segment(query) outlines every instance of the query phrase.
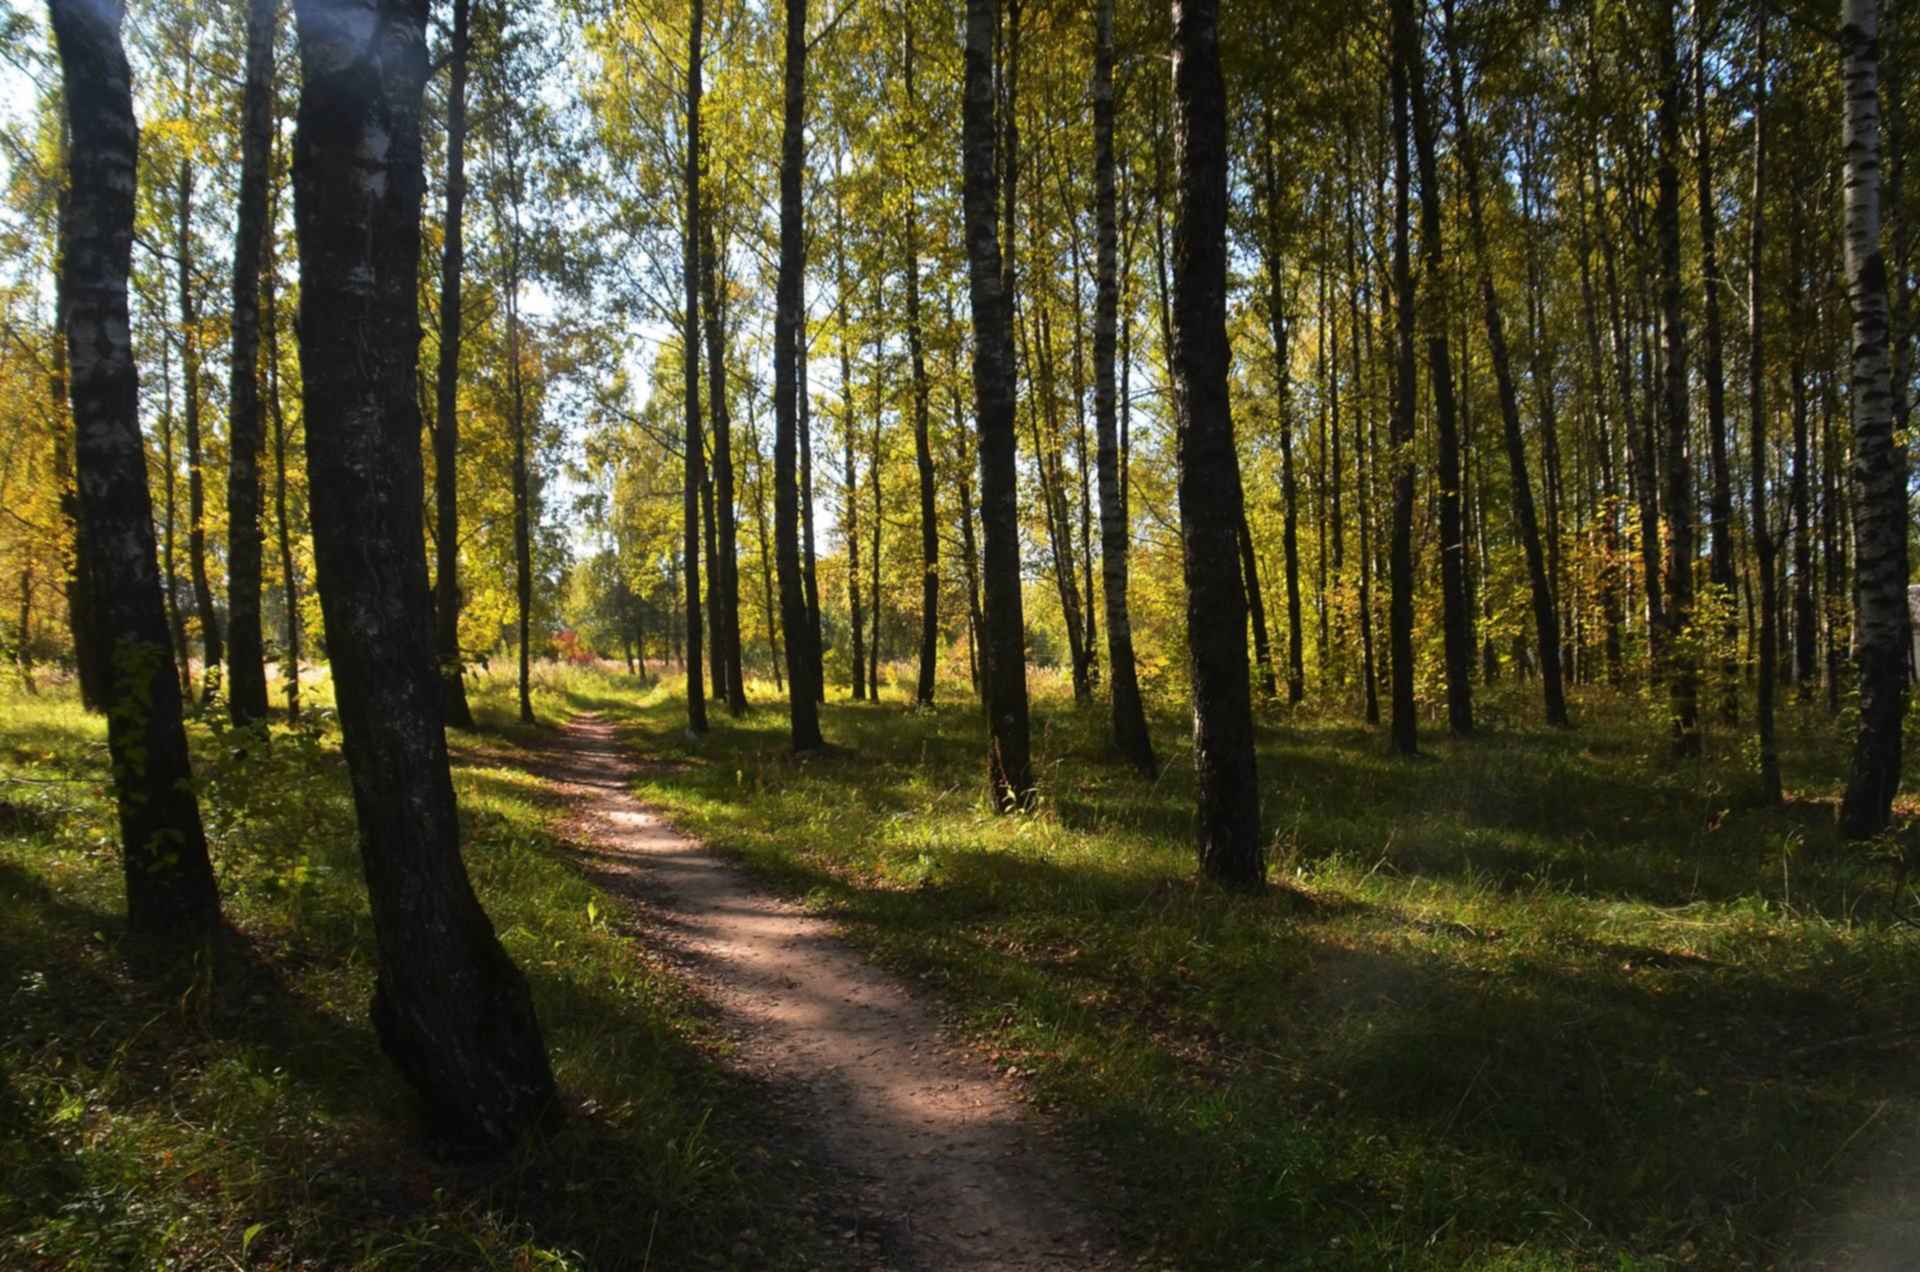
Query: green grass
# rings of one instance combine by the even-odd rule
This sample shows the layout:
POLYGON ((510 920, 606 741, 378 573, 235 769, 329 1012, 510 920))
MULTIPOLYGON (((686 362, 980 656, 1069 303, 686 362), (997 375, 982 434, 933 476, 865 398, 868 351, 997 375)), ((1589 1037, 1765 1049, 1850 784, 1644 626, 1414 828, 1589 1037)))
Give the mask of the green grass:
MULTIPOLYGON (((468 866, 506 946, 529 976, 567 1109, 557 1128, 503 1162, 442 1161, 426 1145, 412 1099, 378 1049, 367 1020, 373 946, 337 735, 323 718, 298 731, 275 725, 272 750, 240 753, 213 720, 192 725, 197 774, 231 933, 188 970, 156 971, 124 940, 123 905, 101 722, 58 693, 0 695, 0 1266, 29 1268, 234 1267, 499 1268, 697 1266, 748 1228, 790 1263, 806 1261, 783 1208, 764 1200, 798 1193, 793 1166, 756 1148, 762 1116, 751 1093, 720 1071, 699 1006, 624 929, 621 908, 570 868, 552 795, 518 764, 543 731, 507 725, 510 698, 498 684, 480 693, 481 734, 453 735, 468 866)), ((548 717, 565 709, 555 694, 541 694, 548 717)))
POLYGON ((1226 895, 1193 882, 1189 745, 1180 718, 1155 720, 1167 774, 1149 787, 1105 757, 1103 713, 1041 693, 1034 723, 1044 802, 1035 816, 995 817, 985 810, 982 720, 971 702, 924 711, 832 701, 823 715, 833 754, 796 761, 787 752, 779 703, 689 740, 680 698, 604 683, 573 700, 614 716, 649 767, 638 792, 778 886, 835 918, 857 944, 942 996, 961 1031, 1061 1113, 1117 1188, 1129 1244, 1182 1267, 1600 1269, 1773 1266, 1910 1266, 1920 1242, 1912 1132, 1920 1106, 1916 1040, 1920 956, 1896 841, 1865 847, 1838 842, 1831 827, 1846 733, 1813 709, 1784 722, 1790 808, 1760 810, 1746 797, 1745 734, 1721 728, 1704 762, 1671 762, 1646 701, 1609 695, 1578 698, 1574 733, 1526 727, 1538 708, 1525 687, 1487 696, 1488 736, 1458 745, 1430 733, 1423 760, 1389 760, 1379 737, 1343 720, 1270 709, 1260 724, 1260 774, 1275 888, 1259 899, 1226 895))

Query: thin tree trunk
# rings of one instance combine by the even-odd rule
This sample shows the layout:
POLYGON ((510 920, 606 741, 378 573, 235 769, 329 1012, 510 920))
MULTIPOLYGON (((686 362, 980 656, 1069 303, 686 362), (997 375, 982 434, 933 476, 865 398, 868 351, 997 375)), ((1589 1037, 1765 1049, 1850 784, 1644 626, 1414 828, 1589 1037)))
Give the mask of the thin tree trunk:
POLYGON ((704 0, 692 0, 685 102, 686 123, 684 188, 683 265, 684 309, 682 338, 684 373, 685 420, 683 494, 686 651, 685 657, 689 731, 697 736, 706 733, 708 725, 702 667, 702 632, 700 570, 701 522, 700 493, 705 481, 705 460, 700 405, 698 266, 701 218, 699 170, 704 0))
POLYGON ((1248 616, 1253 648, 1253 666, 1257 669, 1261 682, 1261 692, 1269 698, 1277 696, 1278 686, 1274 672, 1265 607, 1261 590, 1257 558, 1250 528, 1244 516, 1244 491, 1242 497, 1242 513, 1237 537, 1240 569, 1246 596, 1248 616))
POLYGON ((234 723, 241 725, 266 718, 268 705, 261 610, 263 535, 259 465, 263 441, 259 387, 260 273, 267 212, 268 154, 273 76, 273 46, 279 0, 250 0, 248 7, 241 140, 242 159, 232 273, 232 320, 229 386, 228 558, 229 576, 229 709, 234 723))
MULTIPOLYGON (((806 0, 785 0, 783 120, 780 179, 780 253, 776 287, 774 395, 775 437, 774 517, 781 619, 785 631, 791 747, 797 752, 819 749, 823 744, 818 721, 818 653, 810 646, 816 631, 817 593, 811 601, 803 574, 797 520, 801 493, 811 507, 810 462, 804 491, 796 490, 795 451, 808 431, 801 417, 807 388, 803 377, 805 244, 803 230, 806 73, 806 0)), ((807 575, 811 575, 812 531, 810 513, 806 525, 807 575)), ((768 598, 771 643, 772 596, 768 598)), ((764 519, 761 533, 765 553, 764 519)))
POLYGON ((1760 584, 1760 619, 1755 713, 1762 798, 1769 804, 1778 804, 1784 796, 1776 738, 1774 701, 1778 623, 1778 600, 1774 584, 1775 546, 1770 525, 1766 494, 1765 331, 1764 325, 1765 293, 1762 280, 1765 238, 1764 202, 1766 193, 1765 136, 1767 93, 1767 15, 1763 10, 1755 15, 1755 41, 1753 174, 1748 255, 1750 461, 1751 465, 1751 525, 1760 584))
POLYGON ((1791 204, 1794 217, 1789 246, 1789 294, 1793 324, 1788 367, 1792 432, 1791 471, 1789 477, 1793 575, 1792 598, 1793 611, 1792 646, 1784 669, 1798 682, 1800 701, 1807 701, 1811 695, 1816 663, 1817 623, 1813 575, 1813 513, 1811 500, 1810 411, 1806 349, 1816 319, 1806 293, 1806 216, 1804 203, 1797 190, 1791 204))
MULTIPOLYGON (((939 543, 935 499, 935 472, 931 446, 929 388, 923 349, 917 209, 913 192, 907 191, 905 211, 907 330, 912 380, 921 541, 921 629, 915 702, 930 707, 934 701, 939 629, 939 543)), ((905 88, 909 111, 918 111, 914 74, 913 28, 910 21, 906 27, 904 52, 905 88)), ((914 138, 920 137, 916 122, 914 138)))
POLYGON ((1694 651, 1693 616, 1694 513, 1691 470, 1687 454, 1688 430, 1687 326, 1682 301, 1678 195, 1681 87, 1674 29, 1674 0, 1660 0, 1657 38, 1659 86, 1655 224, 1659 250, 1664 380, 1662 407, 1666 427, 1667 471, 1669 677, 1676 753, 1687 757, 1700 753, 1697 704, 1698 660, 1694 651))
MULTIPOLYGON (((882 430, 886 397, 882 374, 883 358, 880 328, 876 323, 873 356, 875 393, 871 456, 869 474, 873 505, 871 570, 872 637, 868 647, 869 664, 868 685, 871 699, 877 703, 880 699, 878 670, 880 659, 882 608, 881 598, 882 546, 884 524, 882 494, 882 430)), ((876 314, 886 311, 877 288, 874 309, 876 314)))
POLYGON ((201 371, 197 303, 192 276, 194 259, 191 222, 194 188, 192 163, 181 161, 176 192, 176 236, 177 294, 181 325, 183 394, 188 473, 188 540, 189 568, 202 637, 203 655, 202 702, 210 702, 219 685, 219 669, 223 664, 223 642, 207 568, 206 504, 204 478, 204 452, 201 423, 201 371))
MULTIPOLYGON (((1407 756, 1418 754, 1412 645, 1413 614, 1411 540, 1415 486, 1413 449, 1415 408, 1414 289, 1410 260, 1409 52, 1402 37, 1394 39, 1390 73, 1391 80, 1394 207, 1391 280, 1396 322, 1394 393, 1389 432, 1394 498, 1390 554, 1390 632, 1392 740, 1394 751, 1407 756)), ((1402 33, 1411 23, 1410 0, 1393 0, 1395 30, 1402 33)))
MULTIPOLYGON (((271 422, 275 477, 274 493, 276 533, 286 625, 282 664, 289 721, 297 721, 300 714, 300 671, 302 659, 302 632, 299 581, 294 555, 294 542, 289 513, 289 487, 287 477, 287 429, 280 389, 279 308, 277 294, 277 201, 270 181, 269 211, 264 245, 265 261, 262 273, 262 317, 266 358, 266 404, 271 422)), ((270 154, 276 143, 270 133, 270 154)))
POLYGON ((467 190, 465 174, 466 98, 470 44, 468 0, 452 0, 453 26, 447 106, 447 174, 440 298, 440 331, 434 428, 436 558, 434 601, 434 647, 442 684, 442 697, 447 724, 468 730, 474 723, 464 684, 464 666, 458 635, 463 596, 459 583, 458 484, 457 460, 459 431, 458 388, 462 336, 463 216, 467 190))
POLYGON ((1520 536, 1528 572, 1546 720, 1551 725, 1566 726, 1570 721, 1564 694, 1558 613, 1536 516, 1515 385, 1485 227, 1478 150, 1465 92, 1462 59, 1454 36, 1452 0, 1445 0, 1444 8, 1450 86, 1460 140, 1462 176, 1466 186, 1470 235, 1478 269, 1483 316, 1501 409, 1516 527, 1520 536))
POLYGON ((55 0, 49 6, 63 74, 70 143, 67 155, 68 204, 61 255, 66 344, 74 424, 78 511, 89 548, 93 610, 107 643, 103 664, 111 670, 103 700, 121 837, 129 927, 140 935, 190 943, 210 933, 219 919, 219 903, 192 781, 180 690, 169 646, 156 563, 145 452, 138 421, 138 391, 129 320, 128 286, 135 215, 137 139, 128 65, 120 40, 121 8, 55 0))
MULTIPOLYGON (((1357 189, 1349 198, 1347 225, 1347 267, 1349 278, 1349 316, 1355 463, 1354 498, 1360 524, 1358 602, 1362 658, 1363 718, 1368 725, 1380 724, 1372 603, 1372 583, 1375 552, 1372 537, 1373 490, 1368 465, 1373 430, 1371 406, 1365 396, 1364 362, 1371 362, 1372 303, 1368 294, 1363 324, 1362 292, 1365 284, 1356 256, 1357 189), (1363 361, 1363 335, 1369 356, 1363 361)), ((1335 547, 1338 552, 1341 546, 1339 500, 1335 498, 1335 547)))
POLYGON ((532 576, 531 545, 532 500, 528 450, 528 422, 521 349, 521 326, 519 318, 519 231, 517 223, 512 231, 511 261, 505 294, 510 422, 512 436, 511 477, 515 555, 515 583, 517 642, 517 678, 519 720, 524 723, 534 723, 530 684, 532 576))
POLYGON ((1234 555, 1244 513, 1229 403, 1226 304, 1228 184, 1227 107, 1219 50, 1217 0, 1179 0, 1174 10, 1174 131, 1180 156, 1178 216, 1175 229, 1172 368, 1179 457, 1178 493, 1183 533, 1183 571, 1188 589, 1187 617, 1193 699, 1199 863, 1205 876, 1230 888, 1259 889, 1265 884, 1246 642, 1246 601, 1234 555))
MULTIPOLYGON (((1095 0, 1096 40, 1092 87, 1094 118, 1096 242, 1096 291, 1093 353, 1098 486, 1100 502, 1102 575, 1105 602, 1114 748, 1147 780, 1159 773, 1139 691, 1130 615, 1128 565, 1130 530, 1122 501, 1116 421, 1115 348, 1121 289, 1117 268, 1118 243, 1114 141, 1114 0, 1095 0)), ((965 537, 971 554, 970 526, 965 537)))
POLYGON ((1693 61, 1697 189, 1702 254, 1701 265, 1705 292, 1703 370, 1707 396, 1711 491, 1709 507, 1710 580, 1727 612, 1721 632, 1724 643, 1722 717, 1730 724, 1738 719, 1738 677, 1735 661, 1738 631, 1732 600, 1735 586, 1732 534, 1733 510, 1727 436, 1722 321, 1720 302, 1721 277, 1717 245, 1718 220, 1713 187, 1712 130, 1707 108, 1706 23, 1701 0, 1693 0, 1695 45, 1693 61))
POLYGON ((717 601, 715 613, 720 659, 714 667, 716 689, 723 689, 730 714, 738 717, 747 711, 739 623, 738 536, 735 507, 735 479, 732 454, 731 421, 727 399, 722 262, 711 217, 703 226, 702 277, 708 377, 708 405, 713 443, 712 482, 716 551, 711 555, 709 588, 717 601))
POLYGON ((1030 751, 1019 552, 1011 292, 999 243, 994 224, 998 197, 992 55, 998 0, 967 0, 963 121, 963 206, 972 312, 975 412, 980 440, 980 470, 984 547, 986 694, 991 733, 989 773, 995 809, 1030 809, 1036 794, 1030 751))
POLYGON ((860 555, 859 500, 855 454, 857 426, 853 399, 844 213, 842 202, 842 182, 836 155, 835 212, 835 266, 844 459, 842 529, 847 552, 847 585, 850 616, 852 699, 859 702, 867 699, 865 637, 860 576, 860 555))
MULTIPOLYGON (((796 331, 796 411, 797 417, 799 518, 801 527, 801 562, 808 637, 802 648, 809 663, 809 679, 817 702, 825 703, 823 646, 816 553, 811 402, 808 368, 810 341, 806 328, 808 314, 803 293, 796 331)), ((800 251, 803 269, 806 255, 805 208, 803 199, 800 215, 800 251)))
POLYGON ((162 336, 161 342, 162 404, 159 425, 159 450, 164 475, 161 523, 160 565, 166 619, 178 668, 179 688, 184 700, 191 695, 190 661, 184 616, 181 612, 176 561, 177 531, 177 462, 174 441, 175 418, 172 385, 171 342, 162 336))
POLYGON ((1455 736, 1469 736, 1474 730, 1471 690, 1474 662, 1472 622, 1467 598, 1460 448, 1455 394, 1446 325, 1448 283, 1442 235, 1442 200, 1435 154, 1435 134, 1426 83, 1424 43, 1412 3, 1399 3, 1394 6, 1394 32, 1405 71, 1420 189, 1421 278, 1429 296, 1426 347, 1435 426, 1442 583, 1442 616, 1449 726, 1455 736))
POLYGON ((1894 440, 1887 274, 1881 243, 1878 0, 1844 0, 1841 33, 1845 95, 1845 264, 1852 323, 1852 393, 1855 572, 1859 619, 1857 643, 1860 687, 1860 722, 1841 814, 1843 832, 1857 839, 1875 834, 1887 827, 1900 776, 1903 721, 1907 698, 1908 626, 1908 567, 1905 453, 1894 440))

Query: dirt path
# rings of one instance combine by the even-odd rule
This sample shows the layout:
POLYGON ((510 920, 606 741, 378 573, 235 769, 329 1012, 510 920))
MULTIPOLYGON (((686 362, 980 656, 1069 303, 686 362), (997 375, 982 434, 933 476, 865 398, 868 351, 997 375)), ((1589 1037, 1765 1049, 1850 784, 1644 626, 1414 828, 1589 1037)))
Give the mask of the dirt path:
POLYGON ((817 1135, 850 1266, 1024 1272, 1107 1267, 1112 1253, 1085 1184, 1049 1142, 1050 1129, 992 1071, 946 1044, 931 1012, 894 977, 866 962, 837 939, 828 923, 772 896, 739 870, 675 830, 628 792, 629 765, 607 721, 589 715, 573 721, 542 773, 574 799, 597 879, 636 902, 650 932, 718 1010, 738 1046, 735 1063, 772 1087, 785 1115, 817 1135))

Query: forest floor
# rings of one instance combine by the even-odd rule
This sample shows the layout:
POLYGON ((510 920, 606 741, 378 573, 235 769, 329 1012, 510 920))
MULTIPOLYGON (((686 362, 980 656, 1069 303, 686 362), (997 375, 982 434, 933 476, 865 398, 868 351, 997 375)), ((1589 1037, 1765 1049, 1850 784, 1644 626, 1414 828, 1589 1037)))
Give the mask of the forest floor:
MULTIPOLYGON (((1574 731, 1538 728, 1533 685, 1484 691, 1475 739, 1423 735, 1424 758, 1397 761, 1345 711, 1261 706, 1257 741, 1272 885, 1263 897, 1228 896, 1194 881, 1188 725, 1172 703, 1152 719, 1165 772, 1146 784, 1107 756, 1104 719, 1037 672, 1034 731, 1043 800, 1030 816, 987 812, 979 709, 952 685, 939 708, 828 702, 828 754, 795 759, 770 685, 749 686, 757 707, 691 740, 677 689, 604 672, 541 671, 537 727, 514 725, 504 677, 479 687, 480 731, 451 734, 468 869, 505 945, 528 975, 567 1108, 559 1124, 502 1162, 452 1162, 436 1152, 366 1022, 372 946, 343 765, 326 702, 263 749, 199 712, 189 730, 229 931, 190 968, 155 968, 127 941, 102 726, 63 691, 0 691, 0 1268, 841 1268, 953 1266, 967 1252, 1160 1268, 1601 1270, 1920 1267, 1920 862, 1909 795, 1900 832, 1868 846, 1840 842, 1832 827, 1850 721, 1794 703, 1782 719, 1788 805, 1753 802, 1746 732, 1713 722, 1705 759, 1675 763, 1646 694, 1577 691, 1574 731), (944 1158, 985 1173, 981 1190, 918 1192, 944 1158), (794 969, 820 959, 834 989, 805 1001, 794 969), (863 1136, 906 1156, 855 1158, 863 1136), (969 1238, 929 1248, 941 1222, 969 1238)), ((1904 789, 1920 791, 1920 748, 1911 748, 1904 789)))
POLYGON ((1108 1266, 1108 1226, 1091 1204, 1092 1191, 1051 1140, 1052 1127, 1022 1104, 1014 1078, 951 1046, 921 996, 841 943, 827 921, 777 897, 642 806, 627 789, 635 769, 609 721, 588 713, 571 720, 534 771, 557 786, 570 811, 581 867, 596 883, 634 906, 644 937, 718 1012, 731 1066, 753 1081, 800 1140, 780 1150, 809 1156, 834 1195, 822 1225, 842 1240, 843 1267, 1022 1271, 1108 1266))

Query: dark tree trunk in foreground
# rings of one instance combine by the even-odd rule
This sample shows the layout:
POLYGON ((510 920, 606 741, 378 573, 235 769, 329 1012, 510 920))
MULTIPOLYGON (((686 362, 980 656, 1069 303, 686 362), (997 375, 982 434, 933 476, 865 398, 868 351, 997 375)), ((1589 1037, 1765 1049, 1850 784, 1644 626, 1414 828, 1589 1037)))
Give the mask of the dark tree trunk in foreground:
POLYGON ((795 752, 816 749, 823 745, 818 719, 818 661, 811 646, 815 635, 801 569, 795 463, 800 404, 805 388, 800 375, 804 296, 803 200, 806 38, 806 0, 786 0, 783 126, 780 177, 780 241, 775 320, 775 531, 781 622, 785 637, 791 743, 795 752))
POLYGON ((683 494, 686 651, 685 658, 689 732, 704 735, 708 727, 702 667, 702 633, 700 572, 701 522, 700 496, 705 479, 705 459, 700 412, 698 264, 701 216, 699 176, 702 31, 704 20, 702 0, 692 0, 685 106, 686 120, 684 187, 683 264, 684 309, 682 330, 685 410, 683 494))
POLYGON ((527 984, 498 941, 462 865, 431 633, 422 523, 421 423, 416 392, 422 165, 420 114, 426 73, 425 0, 368 0, 350 9, 326 0, 297 0, 303 78, 294 168, 302 279, 300 331, 303 366, 327 371, 302 378, 317 571, 378 952, 372 1017, 384 1048, 425 1104, 437 1132, 461 1144, 498 1148, 512 1143, 553 1101, 554 1084, 527 984))
POLYGON ((1173 340, 1171 355, 1179 460, 1178 483, 1193 701, 1199 862, 1203 874, 1230 887, 1254 889, 1264 886, 1265 867, 1258 801, 1246 636, 1246 602, 1236 558, 1243 506, 1227 388, 1229 353, 1226 332, 1227 106, 1218 45, 1218 0, 1176 0, 1173 8, 1174 138, 1178 151, 1179 212, 1174 234, 1173 340))
MULTIPOLYGON (((1128 597, 1129 526, 1122 502, 1116 422, 1116 325, 1119 302, 1114 133, 1113 44, 1114 0, 1097 0, 1093 95, 1097 234, 1095 323, 1093 345, 1098 493, 1100 504, 1102 559, 1114 747, 1148 780, 1157 775, 1158 767, 1146 722, 1138 684, 1128 597)), ((967 548, 971 552, 970 513, 963 511, 967 548)))
POLYGON ((462 597, 458 576, 458 383, 462 335, 463 215, 467 190, 465 177, 466 99, 469 52, 469 0, 452 0, 453 27, 447 109, 447 171, 440 299, 440 332, 434 428, 435 504, 434 650, 442 683, 445 720, 452 726, 470 730, 474 724, 464 685, 464 666, 457 637, 462 597))
MULTIPOLYGON (((1413 610, 1411 542, 1414 496, 1414 291, 1409 254, 1409 73, 1403 40, 1395 40, 1390 72, 1392 105, 1394 208, 1391 281, 1396 319, 1394 391, 1389 433, 1393 496, 1393 514, 1390 553, 1389 671, 1391 682, 1391 731, 1393 750, 1402 755, 1418 754, 1412 643, 1413 610)), ((1397 8, 1410 4, 1410 0, 1395 0, 1397 8)))
POLYGON ((1426 81, 1424 44, 1411 0, 1395 4, 1394 33, 1406 71, 1411 122, 1420 186, 1422 280, 1429 297, 1426 346, 1437 444, 1437 470, 1442 590, 1442 612, 1449 725, 1454 736, 1466 736, 1474 732, 1471 689, 1475 653, 1467 588, 1460 446, 1452 366, 1446 328, 1448 280, 1444 260, 1441 193, 1435 156, 1435 139, 1426 81))
POLYGON ((1766 13, 1756 14, 1753 169, 1748 260, 1750 457, 1751 461, 1751 525, 1759 576, 1760 604, 1755 714, 1762 798, 1769 804, 1778 804, 1784 796, 1775 731, 1775 696, 1779 608, 1775 575, 1776 546, 1772 534, 1766 487, 1767 460, 1766 455, 1764 292, 1761 265, 1765 240, 1764 201, 1766 190, 1765 139, 1767 76, 1766 13))
POLYGON ((1905 454, 1894 438, 1887 272, 1881 245, 1878 0, 1845 0, 1841 36, 1845 101, 1845 267, 1852 322, 1852 393, 1854 521, 1860 696, 1860 723, 1841 814, 1842 829, 1852 838, 1872 835, 1887 827, 1900 776, 1903 720, 1907 702, 1908 576, 1905 454))
POLYGON ((1674 29, 1674 0, 1661 0, 1658 57, 1659 88, 1655 223, 1658 246, 1663 355, 1662 415, 1666 426, 1667 477, 1669 682, 1676 754, 1690 756, 1701 752, 1697 701, 1699 668, 1693 632, 1694 503, 1687 447, 1689 428, 1686 319, 1683 307, 1679 221, 1680 77, 1674 29))
POLYGON ((993 47, 999 7, 996 0, 967 0, 963 121, 963 202, 974 340, 972 373, 980 448, 980 480, 984 547, 985 695, 990 724, 989 772, 994 808, 1003 811, 1031 808, 1036 792, 1031 764, 1020 567, 1015 440, 1014 367, 1010 298, 994 222, 999 191, 994 103, 993 47))
POLYGON ((129 317, 128 288, 134 220, 138 138, 132 105, 129 67, 120 41, 121 8, 72 0, 53 0, 50 9, 63 73, 70 137, 67 177, 70 189, 61 260, 73 419, 78 511, 88 544, 93 614, 100 623, 109 745, 122 843, 129 928, 143 936, 191 939, 210 931, 218 920, 218 900, 193 786, 182 718, 182 699, 162 605, 129 317))
POLYGON ((232 273, 233 308, 229 386, 228 560, 229 576, 229 710, 236 725, 264 719, 268 706, 261 604, 264 534, 261 516, 260 460, 264 435, 259 387, 260 275, 267 209, 268 156, 277 0, 249 0, 241 138, 242 160, 232 273))

